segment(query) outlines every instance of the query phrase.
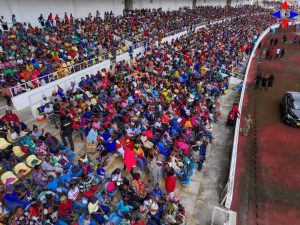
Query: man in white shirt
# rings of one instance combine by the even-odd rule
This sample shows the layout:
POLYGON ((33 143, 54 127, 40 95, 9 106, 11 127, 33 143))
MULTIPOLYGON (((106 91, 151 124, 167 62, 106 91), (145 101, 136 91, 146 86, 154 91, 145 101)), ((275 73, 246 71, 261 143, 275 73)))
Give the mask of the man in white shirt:
POLYGON ((48 119, 54 123, 56 128, 57 130, 58 128, 58 127, 57 123, 59 119, 59 115, 54 113, 53 105, 50 103, 46 103, 44 110, 44 112, 48 119))
POLYGON ((81 197, 80 195, 79 188, 74 184, 76 183, 72 183, 71 182, 70 187, 68 194, 68 200, 69 198, 72 202, 72 206, 76 208, 82 209, 86 207, 87 201, 86 199, 81 197))
POLYGON ((280 48, 277 48, 276 50, 276 54, 275 58, 276 60, 279 56, 280 52, 280 48))

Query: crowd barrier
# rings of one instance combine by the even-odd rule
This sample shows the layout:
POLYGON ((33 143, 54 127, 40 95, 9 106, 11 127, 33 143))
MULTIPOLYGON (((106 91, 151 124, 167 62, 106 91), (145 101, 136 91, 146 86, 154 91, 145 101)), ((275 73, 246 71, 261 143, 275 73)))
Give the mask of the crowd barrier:
POLYGON ((33 107, 42 100, 42 96, 44 95, 49 98, 52 94, 52 92, 57 90, 57 86, 59 86, 63 89, 66 90, 69 86, 70 88, 71 82, 73 82, 78 83, 81 79, 81 77, 86 75, 87 74, 95 74, 100 70, 104 68, 109 69, 111 64, 110 65, 110 60, 106 60, 106 61, 100 63, 79 71, 74 73, 71 75, 65 77, 46 84, 46 85, 33 89, 31 91, 23 93, 12 98, 12 102, 14 106, 17 111, 24 109, 30 106, 33 107))
MULTIPOLYGON (((236 168, 237 156, 240 126, 240 118, 238 118, 236 122, 236 124, 234 134, 234 140, 232 149, 232 153, 230 167, 228 182, 227 183, 225 193, 221 200, 221 205, 223 205, 224 204, 226 208, 230 209, 231 207, 234 191, 235 174, 236 168)), ((245 77, 243 82, 243 86, 239 102, 239 110, 242 114, 242 109, 245 92, 246 88, 247 80, 251 64, 252 61, 255 55, 256 50, 259 44, 263 39, 271 30, 271 29, 275 29, 280 27, 280 24, 274 24, 261 33, 254 47, 249 60, 246 70, 245 77)), ((290 22, 289 25, 293 25, 300 24, 300 23, 299 19, 298 21, 290 22)))

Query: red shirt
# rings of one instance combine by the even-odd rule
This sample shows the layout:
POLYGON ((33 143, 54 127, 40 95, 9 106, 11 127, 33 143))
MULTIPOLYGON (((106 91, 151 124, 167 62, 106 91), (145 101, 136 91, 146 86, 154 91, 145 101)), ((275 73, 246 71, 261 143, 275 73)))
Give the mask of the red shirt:
POLYGON ((19 122, 19 119, 17 115, 13 113, 11 114, 6 114, 0 119, 2 120, 4 120, 8 122, 14 121, 12 122, 19 122))
POLYGON ((62 216, 67 216, 71 215, 72 211, 72 209, 71 200, 67 199, 65 203, 60 203, 58 207, 59 215, 62 216))
POLYGON ((165 188, 168 193, 174 192, 175 191, 176 181, 176 176, 166 176, 165 179, 165 188))

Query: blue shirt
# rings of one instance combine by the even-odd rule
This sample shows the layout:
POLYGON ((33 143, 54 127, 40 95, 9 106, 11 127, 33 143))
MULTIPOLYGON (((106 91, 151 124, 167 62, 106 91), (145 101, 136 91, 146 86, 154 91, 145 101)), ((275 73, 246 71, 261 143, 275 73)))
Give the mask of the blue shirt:
POLYGON ((53 178, 52 182, 48 182, 47 185, 48 189, 50 189, 50 190, 55 192, 57 190, 58 186, 58 179, 57 178, 53 178))
POLYGON ((61 181, 62 183, 69 182, 71 181, 71 177, 72 173, 71 168, 72 168, 71 166, 68 170, 67 174, 63 173, 61 175, 61 181))
POLYGON ((98 135, 98 134, 97 130, 91 129, 88 134, 87 139, 86 139, 88 143, 96 143, 98 135))

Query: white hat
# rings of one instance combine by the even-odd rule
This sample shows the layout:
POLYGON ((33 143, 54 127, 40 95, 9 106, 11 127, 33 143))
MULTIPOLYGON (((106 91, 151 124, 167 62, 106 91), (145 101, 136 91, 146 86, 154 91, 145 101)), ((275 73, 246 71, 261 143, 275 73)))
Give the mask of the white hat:
POLYGON ((27 157, 26 162, 27 165, 32 168, 36 166, 36 165, 40 165, 42 161, 35 156, 37 155, 31 155, 27 157))

